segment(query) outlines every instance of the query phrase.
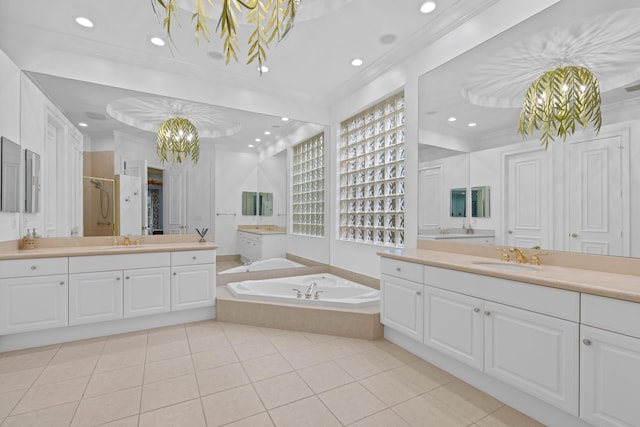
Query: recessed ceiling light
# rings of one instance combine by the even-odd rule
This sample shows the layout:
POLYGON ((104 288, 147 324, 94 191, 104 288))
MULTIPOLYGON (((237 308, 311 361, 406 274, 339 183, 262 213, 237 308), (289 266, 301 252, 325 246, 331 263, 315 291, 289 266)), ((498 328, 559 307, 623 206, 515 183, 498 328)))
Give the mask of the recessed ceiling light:
POLYGON ((88 124, 84 122, 80 122, 77 124, 81 127, 88 127, 88 124))
POLYGON ((262 72, 262 73, 266 73, 269 72, 269 68, 267 66, 263 65, 262 66, 258 66, 258 70, 262 72))
POLYGON ((165 41, 162 38, 158 37, 151 37, 150 40, 151 43, 157 46, 163 46, 165 45, 165 41))
POLYGON ((261 142, 261 139, 260 138, 256 138, 255 141, 256 142, 261 142))
POLYGON ((475 127, 477 124, 474 122, 472 122, 467 125, 470 127, 475 127))
POLYGON ((455 122, 457 120, 456 117, 452 117, 454 116, 448 118, 449 123, 450 122, 455 122))
POLYGON ((249 144, 248 146, 249 148, 253 148, 255 146, 253 144, 249 144))
POLYGON ((286 117, 282 117, 281 120, 287 122, 285 121, 289 121, 289 118, 286 117))
POLYGON ((88 18, 79 16, 75 18, 75 22, 80 25, 86 28, 91 28, 94 26, 93 22, 89 19, 88 18))
POLYGON ((359 58, 356 58, 351 61, 351 65, 357 67, 363 65, 363 60, 359 58))
POLYGON ((271 135, 271 132, 269 131, 265 131, 264 134, 267 135, 271 135))
POLYGON ((424 14, 427 14, 432 12, 436 9, 436 5, 435 2, 431 1, 425 1, 420 7, 420 12, 424 14))

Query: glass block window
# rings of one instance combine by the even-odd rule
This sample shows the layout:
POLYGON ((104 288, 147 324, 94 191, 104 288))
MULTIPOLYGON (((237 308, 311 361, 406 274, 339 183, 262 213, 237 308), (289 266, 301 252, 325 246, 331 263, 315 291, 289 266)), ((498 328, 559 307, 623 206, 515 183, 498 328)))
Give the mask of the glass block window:
POLYGON ((344 240, 395 247, 404 247, 405 202, 404 181, 405 135, 404 94, 398 93, 341 123, 339 148, 340 170, 340 204, 339 239, 344 240))
POLYGON ((324 236, 324 134, 322 133, 293 146, 292 201, 293 212, 292 219, 292 230, 293 234, 322 237, 324 236))

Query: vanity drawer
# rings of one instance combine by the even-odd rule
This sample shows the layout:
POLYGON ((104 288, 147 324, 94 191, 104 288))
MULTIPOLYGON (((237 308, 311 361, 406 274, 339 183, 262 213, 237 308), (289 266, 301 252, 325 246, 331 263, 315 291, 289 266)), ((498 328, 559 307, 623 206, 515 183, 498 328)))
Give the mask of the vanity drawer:
POLYGON ((88 256, 69 257, 69 272, 70 274, 131 269, 135 269, 161 267, 168 267, 170 260, 170 252, 157 252, 155 253, 121 254, 88 256))
POLYGON ((0 260, 0 278, 22 277, 29 276, 36 276, 66 274, 68 273, 68 257, 60 257, 58 258, 36 258, 32 259, 4 260, 0 260))
POLYGON ((257 242, 261 242, 263 236, 259 234, 252 233, 239 231, 238 234, 240 238, 257 242))
POLYGON ((404 279, 419 283, 423 283, 423 276, 424 266, 420 264, 397 260, 383 257, 381 260, 381 273, 387 275, 404 279))
POLYGON ((640 303, 615 299, 587 294, 581 294, 581 323, 587 325, 640 338, 640 303))
POLYGON ((188 265, 207 264, 211 264, 215 263, 216 254, 216 250, 198 250, 194 251, 189 251, 171 252, 171 266, 188 265))

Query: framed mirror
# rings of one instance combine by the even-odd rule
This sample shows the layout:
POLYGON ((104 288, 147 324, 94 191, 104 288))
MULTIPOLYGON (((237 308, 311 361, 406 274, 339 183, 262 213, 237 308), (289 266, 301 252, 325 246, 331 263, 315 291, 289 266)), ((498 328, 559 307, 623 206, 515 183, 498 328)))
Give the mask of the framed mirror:
POLYGON ((16 143, 3 136, 0 139, 0 211, 7 212, 20 212, 20 187, 21 183, 20 174, 20 158, 21 150, 20 146, 16 143))
POLYGON ((256 192, 242 191, 242 216, 255 216, 257 212, 256 203, 257 201, 256 192))
POLYGON ((25 148, 25 213, 38 213, 40 210, 40 177, 41 163, 39 154, 25 148))
POLYGON ((490 217, 490 186, 479 186, 477 187, 471 187, 471 216, 474 218, 486 218, 490 217))
POLYGON ((466 196, 467 192, 465 188, 456 188, 450 190, 450 217, 466 217, 466 196))

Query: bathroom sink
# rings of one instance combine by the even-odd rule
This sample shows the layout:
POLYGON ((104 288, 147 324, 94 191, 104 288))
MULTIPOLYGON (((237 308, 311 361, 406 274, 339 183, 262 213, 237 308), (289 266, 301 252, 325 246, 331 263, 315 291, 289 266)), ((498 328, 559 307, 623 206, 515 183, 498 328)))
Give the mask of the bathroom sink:
POLYGON ((535 267, 521 264, 517 264, 504 262, 477 262, 473 264, 476 266, 489 268, 498 270, 519 271, 536 271, 539 270, 535 267))

